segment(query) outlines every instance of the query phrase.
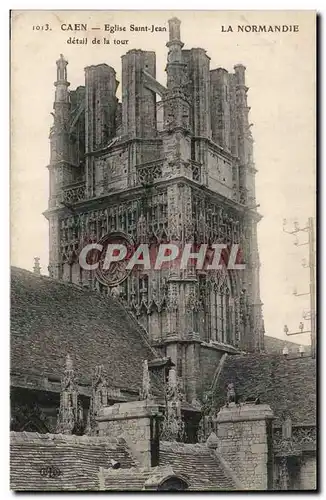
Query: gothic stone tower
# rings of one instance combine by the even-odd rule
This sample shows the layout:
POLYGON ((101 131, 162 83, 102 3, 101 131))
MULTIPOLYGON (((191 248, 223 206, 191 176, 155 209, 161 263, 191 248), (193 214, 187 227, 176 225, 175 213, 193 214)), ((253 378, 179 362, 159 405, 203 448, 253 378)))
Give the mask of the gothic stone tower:
POLYGON ((189 402, 198 400, 211 383, 219 360, 224 352, 250 351, 263 349, 263 328, 259 284, 259 260, 257 242, 257 224, 260 220, 255 199, 255 168, 253 160, 253 143, 248 116, 247 91, 244 66, 236 65, 232 74, 221 68, 210 70, 210 59, 203 48, 184 49, 180 35, 180 21, 174 18, 169 21, 168 57, 166 66, 167 80, 165 87, 156 80, 156 57, 154 52, 131 50, 122 57, 122 103, 115 97, 118 86, 115 70, 106 64, 85 68, 85 86, 68 91, 67 62, 62 55, 57 62, 57 76, 54 109, 54 124, 51 129, 50 190, 49 208, 45 213, 50 225, 50 276, 97 289, 102 293, 110 293, 110 289, 99 283, 95 271, 86 271, 79 266, 78 255, 85 244, 97 241, 112 231, 122 231, 138 242, 218 243, 239 244, 244 258, 245 270, 230 270, 225 267, 213 273, 193 270, 144 271, 138 275, 132 274, 120 285, 120 295, 145 328, 152 344, 174 362, 189 402))

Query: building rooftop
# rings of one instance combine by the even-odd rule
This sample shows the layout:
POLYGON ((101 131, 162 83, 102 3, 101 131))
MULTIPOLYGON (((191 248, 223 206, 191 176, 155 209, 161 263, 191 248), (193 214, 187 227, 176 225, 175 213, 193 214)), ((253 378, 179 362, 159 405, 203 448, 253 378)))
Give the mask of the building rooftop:
POLYGON ((35 374, 44 377, 49 376, 62 377, 67 353, 71 357, 78 383, 90 384, 96 366, 103 365, 107 382, 110 387, 139 392, 142 382, 143 360, 157 359, 158 355, 150 346, 140 326, 133 316, 115 299, 76 285, 52 279, 45 276, 38 276, 28 271, 13 267, 11 274, 11 373, 35 374))
POLYGON ((170 465, 176 473, 182 474, 188 478, 189 485, 189 489, 194 491, 207 490, 215 491, 220 490, 229 490, 236 489, 235 482, 218 457, 216 453, 204 444, 189 444, 165 441, 167 442, 160 442, 160 465, 170 465))
POLYGON ((173 476, 184 481, 192 491, 212 490, 211 491, 236 489, 234 481, 215 453, 204 444, 187 444, 172 442, 160 442, 160 465, 154 468, 140 468, 123 439, 114 439, 107 437, 95 437, 52 434, 42 434, 26 432, 11 432, 11 471, 10 486, 13 491, 87 491, 94 490, 137 491, 147 489, 173 476), (121 468, 116 470, 111 467, 111 460, 120 463, 121 468), (52 476, 48 477, 51 469, 52 476))
POLYGON ((24 432, 11 432, 11 446, 10 455, 11 459, 10 472, 10 488, 15 491, 46 491, 75 490, 82 491, 99 489, 99 482, 98 475, 100 467, 109 467, 111 459, 120 462, 122 468, 129 468, 136 465, 124 441, 115 439, 107 438, 53 434, 43 434, 24 432), (49 477, 49 467, 52 471, 53 476, 49 477))
MULTIPOLYGON (((299 354, 299 350, 300 344, 293 342, 265 335, 264 338, 264 342, 265 352, 269 354, 282 354, 284 347, 288 347, 289 353, 294 353, 299 354)), ((310 346, 304 345, 305 352, 310 354, 310 346)))
POLYGON ((274 425, 280 425, 285 414, 291 418, 293 425, 315 425, 316 421, 316 360, 308 356, 290 355, 286 359, 283 355, 271 354, 247 354, 228 356, 225 362, 217 383, 213 397, 213 405, 217 410, 226 404, 226 388, 229 383, 234 383, 236 393, 240 401, 244 401, 248 398, 252 399, 259 397, 260 403, 268 403, 274 412, 275 418, 274 425))

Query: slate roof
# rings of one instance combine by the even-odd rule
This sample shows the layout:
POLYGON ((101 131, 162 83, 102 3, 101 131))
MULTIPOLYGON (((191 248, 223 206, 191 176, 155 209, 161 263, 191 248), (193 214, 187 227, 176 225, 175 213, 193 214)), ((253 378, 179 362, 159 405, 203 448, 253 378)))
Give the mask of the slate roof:
POLYGON ((225 404, 226 396, 226 388, 228 383, 234 383, 237 396, 242 401, 249 397, 259 397, 261 403, 266 403, 270 405, 275 415, 274 425, 280 425, 285 411, 291 417, 293 425, 315 425, 316 421, 316 360, 309 356, 299 357, 290 357, 286 358, 282 355, 254 354, 228 356, 225 362, 217 383, 213 397, 213 404, 217 410, 225 404))
POLYGON ((145 489, 149 483, 157 483, 172 475, 182 478, 189 486, 189 490, 198 491, 208 490, 212 491, 237 489, 234 482, 224 469, 217 456, 204 444, 189 444, 166 442, 160 442, 160 463, 158 467, 149 469, 140 468, 133 458, 124 440, 105 437, 97 437, 51 434, 42 434, 26 432, 10 432, 10 488, 15 491, 92 491, 96 490, 137 491, 145 489), (115 470, 111 468, 111 459, 121 463, 121 469, 115 470), (55 473, 53 478, 45 474, 49 467, 55 473), (100 470, 104 471, 104 483, 101 482, 100 470))
POLYGON ((157 358, 157 354, 149 345, 139 325, 117 300, 110 297, 103 297, 98 293, 80 286, 55 280, 45 276, 38 276, 28 271, 13 267, 11 274, 11 368, 12 372, 36 373, 41 375, 62 377, 67 353, 71 356, 78 382, 90 384, 96 365, 104 365, 107 380, 110 387, 138 391, 141 386, 143 368, 142 363, 144 359, 150 360, 157 358))
POLYGON ((189 484, 189 490, 196 491, 202 491, 237 490, 233 480, 229 475, 213 451, 204 444, 189 444, 173 442, 164 442, 160 441, 160 453, 159 458, 161 466, 170 465, 175 473, 185 476, 189 484))
MULTIPOLYGON (((284 346, 288 347, 289 353, 299 354, 299 350, 300 344, 293 342, 273 337, 265 335, 264 338, 264 349, 267 354, 282 354, 284 346)), ((305 352, 308 353, 310 352, 310 346, 304 345, 305 352)))
POLYGON ((188 484, 187 480, 184 476, 178 475, 175 472, 170 466, 158 466, 151 468, 146 468, 114 469, 109 469, 101 471, 100 476, 102 475, 102 479, 101 490, 114 491, 139 491, 148 489, 155 490, 166 480, 170 478, 177 478, 182 480, 188 490, 188 484))
POLYGON ((124 470, 120 469, 107 471, 104 477, 104 484, 100 489, 110 491, 140 491, 144 489, 145 482, 147 481, 151 474, 150 469, 143 470, 134 468, 130 468, 132 469, 124 470))
POLYGON ((98 472, 100 467, 111 467, 111 459, 121 463, 121 468, 128 469, 136 465, 124 441, 116 439, 82 436, 51 434, 42 434, 25 432, 19 433, 11 432, 10 455, 10 488, 15 491, 25 491, 98 490, 99 486, 98 472), (44 472, 46 467, 50 467, 54 470, 62 472, 54 477, 45 477, 44 472))

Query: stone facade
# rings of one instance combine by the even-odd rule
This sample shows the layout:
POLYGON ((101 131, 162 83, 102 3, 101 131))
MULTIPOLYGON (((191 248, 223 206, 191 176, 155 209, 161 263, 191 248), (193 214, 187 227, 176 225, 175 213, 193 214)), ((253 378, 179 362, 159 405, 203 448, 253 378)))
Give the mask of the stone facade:
POLYGON ((218 450, 239 479, 245 489, 254 490, 263 490, 272 489, 272 472, 273 468, 271 450, 271 443, 269 434, 269 430, 273 416, 273 412, 268 405, 256 405, 246 404, 241 406, 231 402, 229 405, 221 409, 217 416, 217 425, 218 450))
POLYGON ((158 422, 160 416, 158 407, 153 402, 145 401, 115 404, 113 406, 103 407, 99 412, 97 418, 99 436, 121 437, 125 439, 132 451, 133 455, 138 461, 141 467, 149 467, 157 465, 158 443, 158 425, 154 425, 158 422), (157 451, 155 454, 155 446, 157 451))
POLYGON ((85 85, 69 91, 67 62, 62 55, 57 62, 57 76, 54 106, 54 123, 50 133, 51 152, 49 168, 50 182, 49 206, 45 214, 49 221, 50 235, 49 273, 53 277, 96 289, 105 294, 110 292, 97 278, 96 272, 81 269, 77 256, 85 245, 99 240, 112 231, 122 231, 137 244, 144 241, 204 244, 221 243, 240 246, 246 269, 239 271, 228 270, 225 264, 218 272, 168 270, 133 273, 118 286, 118 293, 144 327, 152 344, 175 363, 189 402, 200 398, 202 391, 202 361, 201 344, 206 341, 205 350, 212 348, 211 362, 217 364, 221 355, 218 347, 240 349, 250 351, 263 349, 263 326, 259 286, 259 260, 257 244, 257 223, 261 219, 256 209, 253 149, 244 65, 236 65, 232 74, 221 68, 210 70, 210 59, 203 48, 183 49, 180 32, 180 21, 176 18, 169 20, 169 31, 166 87, 156 80, 156 54, 150 51, 131 50, 122 57, 122 103, 115 97, 118 86, 115 69, 105 63, 85 68, 85 85))
POLYGON ((303 490, 316 490, 317 484, 317 477, 316 479, 317 471, 316 457, 313 453, 312 455, 308 455, 304 457, 301 461, 300 474, 300 481, 298 489, 303 490))

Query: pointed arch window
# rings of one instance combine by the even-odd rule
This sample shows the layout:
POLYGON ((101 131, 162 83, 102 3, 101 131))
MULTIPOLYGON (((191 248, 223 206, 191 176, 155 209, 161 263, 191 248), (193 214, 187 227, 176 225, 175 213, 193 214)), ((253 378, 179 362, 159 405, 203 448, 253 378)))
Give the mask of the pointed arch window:
POLYGON ((214 283, 211 289, 210 296, 210 303, 209 305, 211 313, 210 324, 211 322, 211 339, 228 344, 232 343, 232 331, 233 323, 232 319, 231 292, 228 280, 227 280, 222 284, 214 283))

